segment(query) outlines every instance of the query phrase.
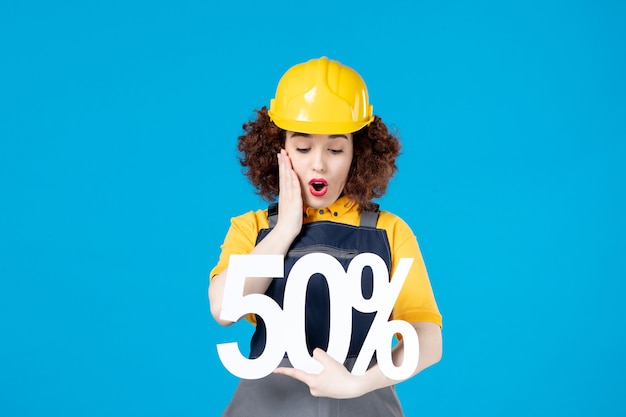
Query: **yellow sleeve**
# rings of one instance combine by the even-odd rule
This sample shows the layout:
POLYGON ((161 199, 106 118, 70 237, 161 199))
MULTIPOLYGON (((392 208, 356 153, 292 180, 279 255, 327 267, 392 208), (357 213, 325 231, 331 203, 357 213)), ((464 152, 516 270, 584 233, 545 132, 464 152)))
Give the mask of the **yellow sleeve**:
POLYGON ((226 269, 229 261, 230 255, 235 254, 248 254, 255 246, 256 240, 259 230, 268 227, 267 214, 267 210, 259 210, 255 212, 249 212, 231 219, 231 224, 221 247, 221 253, 217 264, 211 271, 209 277, 212 278, 226 269))
MULTIPOLYGON (((231 218, 231 224, 221 247, 221 253, 217 264, 211 271, 209 277, 211 279, 226 269, 228 265, 231 254, 248 254, 255 246, 257 237, 259 230, 268 227, 267 214, 267 210, 259 210, 255 212, 249 212, 237 217, 231 218)), ((246 319, 254 325, 256 325, 256 316, 253 314, 247 314, 246 319)))
POLYGON ((378 227, 386 229, 391 247, 392 259, 392 277, 401 258, 412 258, 413 262, 403 287, 396 301, 392 315, 394 319, 403 320, 409 322, 432 322, 442 327, 442 318, 437 305, 429 278, 416 237, 408 225, 400 218, 387 212, 382 212, 378 227))

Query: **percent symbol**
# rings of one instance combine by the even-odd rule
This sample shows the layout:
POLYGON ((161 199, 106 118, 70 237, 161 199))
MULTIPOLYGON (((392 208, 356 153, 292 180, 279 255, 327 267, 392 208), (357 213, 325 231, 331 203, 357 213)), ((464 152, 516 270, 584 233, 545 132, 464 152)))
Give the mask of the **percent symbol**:
POLYGON ((352 370, 353 375, 362 375, 366 372, 375 352, 378 364, 384 374, 390 379, 401 380, 409 378, 416 369, 419 358, 419 342, 416 330, 410 323, 402 320, 388 320, 413 262, 412 258, 401 258, 390 281, 385 263, 380 257, 368 256, 372 254, 364 254, 355 258, 349 265, 347 274, 352 284, 353 307, 357 310, 366 313, 376 312, 375 317, 352 370), (361 275, 362 269, 367 266, 372 269, 374 284, 372 296, 368 298, 363 297, 361 287, 361 275), (402 334, 404 346, 401 366, 394 365, 391 342, 394 334, 402 334))

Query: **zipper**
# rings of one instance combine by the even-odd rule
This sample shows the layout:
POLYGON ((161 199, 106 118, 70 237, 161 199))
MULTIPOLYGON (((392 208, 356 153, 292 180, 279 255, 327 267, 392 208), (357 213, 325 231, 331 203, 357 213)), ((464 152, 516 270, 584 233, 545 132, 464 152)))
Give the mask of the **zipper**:
POLYGON ((330 255, 338 259, 351 259, 357 256, 360 252, 355 249, 343 249, 325 245, 313 245, 304 248, 300 248, 290 249, 287 254, 288 257, 300 257, 307 254, 312 253, 322 253, 330 255))

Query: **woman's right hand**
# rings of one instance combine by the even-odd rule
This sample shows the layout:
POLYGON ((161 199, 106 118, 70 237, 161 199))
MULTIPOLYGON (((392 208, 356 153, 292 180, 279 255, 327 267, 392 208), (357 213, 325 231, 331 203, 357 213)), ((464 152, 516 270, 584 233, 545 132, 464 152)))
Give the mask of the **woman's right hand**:
POLYGON ((299 234, 302 227, 303 207, 302 193, 299 179, 292 166, 290 159, 285 149, 281 149, 281 151, 278 155, 279 183, 278 218, 275 228, 293 239, 299 234))
MULTIPOLYGON (((262 255, 267 254, 286 254, 293 241, 300 232, 302 227, 303 209, 303 202, 299 180, 293 168, 287 152, 283 149, 278 156, 279 178, 279 210, 277 224, 268 235, 251 250, 250 254, 262 255)), ((228 268, 212 278, 209 288, 209 297, 212 315, 220 325, 229 325, 233 322, 220 318, 228 268)), ((273 278, 266 278, 246 279, 244 289, 244 295, 253 294, 263 294, 267 289, 273 278)))

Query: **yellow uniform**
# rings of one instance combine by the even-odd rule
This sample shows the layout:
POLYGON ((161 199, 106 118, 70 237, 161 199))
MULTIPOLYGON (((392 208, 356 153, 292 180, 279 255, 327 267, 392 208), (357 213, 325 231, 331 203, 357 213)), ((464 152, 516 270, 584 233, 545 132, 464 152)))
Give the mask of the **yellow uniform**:
MULTIPOLYGON (((385 211, 380 211, 376 228, 385 230, 388 238, 392 260, 391 270, 392 277, 400 258, 414 258, 413 263, 401 292, 395 304, 392 318, 409 322, 430 322, 442 326, 442 317, 438 309, 432 289, 416 238, 409 226, 400 217, 385 211)), ((249 212, 231 219, 231 225, 223 244, 218 264, 211 270, 210 277, 215 276, 227 268, 230 254, 247 254, 254 248, 259 230, 269 228, 267 210, 259 210, 254 212, 249 212)), ((303 220, 304 224, 319 221, 329 221, 343 223, 355 226, 359 225, 360 215, 358 204, 346 197, 341 197, 326 209, 319 209, 307 208, 303 220)), ((255 317, 248 317, 253 322, 255 317)))

